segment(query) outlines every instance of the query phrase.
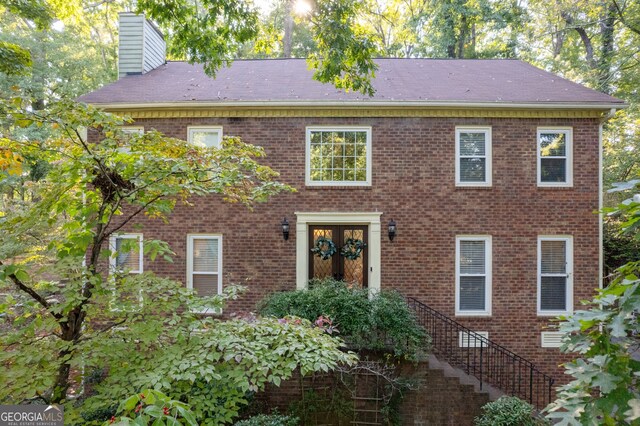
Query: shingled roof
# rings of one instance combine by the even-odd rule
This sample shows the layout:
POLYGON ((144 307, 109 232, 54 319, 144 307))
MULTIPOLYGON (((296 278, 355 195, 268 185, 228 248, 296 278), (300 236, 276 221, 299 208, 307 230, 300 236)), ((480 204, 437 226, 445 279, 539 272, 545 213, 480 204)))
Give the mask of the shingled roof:
POLYGON ((109 106, 141 104, 155 105, 180 103, 205 105, 244 104, 250 105, 263 104, 293 105, 302 104, 342 104, 346 105, 385 104, 445 105, 450 104, 498 106, 541 106, 611 108, 625 106, 623 101, 572 82, 518 60, 392 59, 377 59, 379 68, 373 83, 376 93, 372 98, 356 92, 346 92, 315 81, 304 59, 279 59, 275 60, 236 60, 230 67, 219 70, 215 79, 207 76, 200 65, 193 65, 183 62, 169 62, 146 74, 128 76, 78 99, 83 102, 109 106))

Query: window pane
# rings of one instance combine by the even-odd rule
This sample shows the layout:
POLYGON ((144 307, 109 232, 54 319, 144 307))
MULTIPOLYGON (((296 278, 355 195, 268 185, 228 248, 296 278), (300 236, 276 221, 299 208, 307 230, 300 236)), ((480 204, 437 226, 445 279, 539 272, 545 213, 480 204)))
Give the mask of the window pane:
POLYGON ((462 132, 459 137, 460 143, 460 156, 485 156, 485 133, 480 133, 462 132))
POLYGON ((220 141, 219 134, 219 130, 190 130, 191 137, 190 142, 196 145, 204 147, 218 147, 220 141))
POLYGON ((541 158, 541 182, 566 182, 566 159, 561 159, 541 158))
POLYGON ((212 296, 218 293, 218 274, 210 275, 205 275, 193 274, 193 288, 196 292, 198 296, 212 296))
POLYGON ((193 260, 193 272, 218 272, 218 239, 194 239, 193 242, 194 245, 193 250, 194 259, 193 260))
POLYGON ((336 182, 351 181, 366 181, 366 140, 367 134, 363 131, 311 131, 309 152, 311 168, 309 179, 313 181, 332 181, 336 182))
POLYGON ((460 241, 460 274, 485 274, 485 241, 460 241))
POLYGON ((540 133, 540 152, 542 157, 549 156, 566 156, 566 133, 550 132, 548 133, 540 133))
POLYGON ((460 294, 459 299, 460 305, 459 310, 485 310, 485 277, 478 277, 460 276, 460 294))
POLYGON ((547 240, 545 241, 541 241, 541 271, 543 274, 566 273, 566 241, 551 241, 547 240))
POLYGON ((460 182, 486 182, 486 164, 485 166, 486 158, 460 158, 460 182))
POLYGON ((115 264, 118 270, 124 270, 139 271, 140 262, 140 253, 138 249, 135 245, 139 241, 138 238, 116 238, 115 248, 117 253, 115 264), (127 248, 134 247, 133 249, 127 252, 123 252, 123 246, 126 240, 127 248))
POLYGON ((567 278, 563 277, 542 277, 541 282, 541 310, 555 310, 562 311, 566 310, 566 296, 567 278))

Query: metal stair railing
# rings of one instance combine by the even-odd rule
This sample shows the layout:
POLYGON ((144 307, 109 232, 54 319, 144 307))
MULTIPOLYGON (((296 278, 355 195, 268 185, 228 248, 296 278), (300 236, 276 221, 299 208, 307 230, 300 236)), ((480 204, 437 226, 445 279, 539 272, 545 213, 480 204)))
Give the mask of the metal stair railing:
POLYGON ((481 391, 484 383, 490 385, 509 395, 516 396, 530 403, 539 409, 543 408, 551 402, 554 379, 540 371, 533 363, 470 329, 412 297, 408 297, 407 302, 415 313, 418 321, 431 337, 433 350, 444 361, 462 370, 467 374, 477 377, 481 391))

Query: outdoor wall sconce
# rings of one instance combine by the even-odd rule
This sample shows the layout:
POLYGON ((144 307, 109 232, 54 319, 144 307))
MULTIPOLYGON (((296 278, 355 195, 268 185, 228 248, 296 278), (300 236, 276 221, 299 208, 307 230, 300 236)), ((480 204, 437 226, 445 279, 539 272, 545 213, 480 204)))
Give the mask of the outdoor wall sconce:
POLYGON ((391 219, 388 224, 388 236, 391 242, 395 238, 396 234, 396 222, 392 219, 391 219))
POLYGON ((283 238, 286 242, 287 239, 288 241, 290 228, 288 220, 287 221, 286 216, 281 223, 283 238))

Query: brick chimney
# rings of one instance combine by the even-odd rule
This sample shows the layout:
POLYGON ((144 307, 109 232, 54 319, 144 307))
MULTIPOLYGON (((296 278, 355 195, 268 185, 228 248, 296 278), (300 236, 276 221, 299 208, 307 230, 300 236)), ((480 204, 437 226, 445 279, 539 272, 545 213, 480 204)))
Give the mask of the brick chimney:
POLYGON ((166 44, 162 33, 152 22, 146 19, 144 15, 140 15, 132 12, 123 12, 119 14, 119 35, 118 66, 119 78, 129 75, 138 75, 146 73, 158 67, 166 62, 166 44))

